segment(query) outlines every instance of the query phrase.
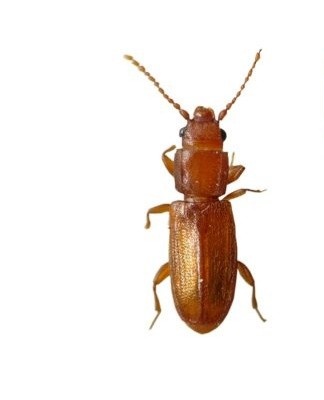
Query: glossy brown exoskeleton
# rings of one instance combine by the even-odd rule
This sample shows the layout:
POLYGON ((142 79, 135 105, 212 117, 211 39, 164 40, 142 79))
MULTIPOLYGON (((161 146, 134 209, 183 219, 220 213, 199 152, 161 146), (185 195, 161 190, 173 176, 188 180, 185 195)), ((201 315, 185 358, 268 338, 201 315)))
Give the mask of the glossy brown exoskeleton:
POLYGON ((170 232, 169 261, 160 268, 153 281, 153 289, 157 314, 152 323, 151 328, 162 310, 156 291, 157 285, 170 275, 173 296, 176 308, 180 316, 190 328, 200 333, 207 333, 221 324, 230 309, 234 296, 237 272, 239 271, 244 280, 252 287, 252 305, 262 320, 265 321, 258 309, 256 300, 254 279, 248 268, 237 259, 237 249, 235 233, 235 227, 230 200, 244 194, 248 191, 259 192, 261 190, 239 189, 221 198, 225 193, 228 184, 238 179, 244 170, 244 166, 229 164, 228 153, 223 152, 223 143, 227 134, 220 128, 219 123, 240 95, 251 75, 256 63, 260 57, 260 50, 240 90, 216 119, 212 109, 199 106, 195 110, 193 118, 167 95, 156 80, 135 60, 130 56, 125 56, 143 72, 158 88, 162 94, 181 114, 187 121, 187 125, 179 131, 182 141, 182 148, 177 150, 173 161, 165 154, 175 149, 173 145, 162 154, 162 159, 169 173, 174 177, 176 189, 184 195, 184 200, 157 206, 148 210, 146 228, 150 227, 149 215, 155 213, 170 212, 170 232))

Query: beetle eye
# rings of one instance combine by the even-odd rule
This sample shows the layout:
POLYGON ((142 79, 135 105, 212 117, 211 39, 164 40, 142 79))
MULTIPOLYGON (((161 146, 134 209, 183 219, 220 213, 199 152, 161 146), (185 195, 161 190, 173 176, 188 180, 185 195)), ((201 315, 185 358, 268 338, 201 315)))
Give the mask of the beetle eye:
POLYGON ((225 141, 227 136, 226 132, 222 129, 220 129, 222 141, 224 142, 225 141))
POLYGON ((187 126, 182 128, 181 128, 179 132, 179 136, 182 137, 184 136, 187 128, 187 126))

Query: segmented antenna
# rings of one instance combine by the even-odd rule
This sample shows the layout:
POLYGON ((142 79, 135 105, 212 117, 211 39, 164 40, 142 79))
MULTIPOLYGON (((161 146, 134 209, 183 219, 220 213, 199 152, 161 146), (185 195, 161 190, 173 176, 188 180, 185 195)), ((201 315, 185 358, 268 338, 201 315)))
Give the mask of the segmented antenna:
POLYGON ((174 108, 176 108, 185 119, 188 120, 190 119, 189 113, 185 110, 183 110, 179 104, 175 102, 172 98, 170 98, 160 86, 159 82, 157 82, 155 78, 146 70, 144 66, 143 66, 136 60, 130 55, 125 55, 123 56, 139 69, 143 74, 147 76, 150 81, 152 81, 162 95, 168 102, 172 104, 174 108))
POLYGON ((225 109, 220 112, 218 116, 218 121, 220 121, 225 117, 227 113, 236 101, 237 99, 241 94, 244 89, 246 84, 250 78, 256 65, 260 58, 260 54, 262 49, 260 49, 257 53, 255 57, 255 59, 243 83, 240 88, 240 89, 230 103, 227 104, 225 109))

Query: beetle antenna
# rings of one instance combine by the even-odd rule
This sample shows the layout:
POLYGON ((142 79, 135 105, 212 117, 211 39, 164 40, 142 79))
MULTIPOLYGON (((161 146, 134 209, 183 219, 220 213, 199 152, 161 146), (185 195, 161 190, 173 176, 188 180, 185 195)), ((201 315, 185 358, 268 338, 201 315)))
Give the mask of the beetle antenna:
POLYGON ((168 102, 172 104, 174 108, 176 108, 185 119, 188 120, 190 119, 189 113, 185 110, 182 109, 181 106, 166 94, 164 90, 153 76, 146 70, 144 66, 143 66, 136 60, 130 55, 125 55, 123 56, 139 69, 143 74, 147 76, 150 81, 152 81, 162 95, 168 102))
POLYGON ((246 84, 249 80, 252 74, 257 62, 258 62, 261 56, 260 54, 262 49, 260 49, 256 54, 255 59, 243 83, 240 88, 240 89, 230 103, 227 104, 225 109, 220 112, 218 116, 218 121, 220 121, 225 117, 227 113, 236 101, 237 99, 241 94, 244 89, 246 84))

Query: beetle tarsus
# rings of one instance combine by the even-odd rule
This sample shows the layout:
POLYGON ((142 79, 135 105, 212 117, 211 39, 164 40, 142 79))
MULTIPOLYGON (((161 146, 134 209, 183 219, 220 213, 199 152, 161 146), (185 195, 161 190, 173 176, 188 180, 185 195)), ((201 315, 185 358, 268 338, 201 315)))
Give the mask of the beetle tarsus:
POLYGON ((267 321, 262 315, 258 309, 259 308, 255 308, 256 311, 258 315, 263 322, 266 322, 267 321))
POLYGON ((251 273, 251 276, 253 280, 253 284, 252 301, 252 306, 255 310, 260 318, 263 322, 266 322, 266 319, 263 317, 258 308, 257 299, 256 301, 255 286, 254 280, 251 273))
POLYGON ((149 217, 149 212, 147 212, 146 220, 145 229, 149 229, 151 225, 151 223, 149 217))
POLYGON ((153 320, 149 328, 151 330, 153 327, 161 312, 161 309, 158 313, 157 311, 157 314, 153 320))

